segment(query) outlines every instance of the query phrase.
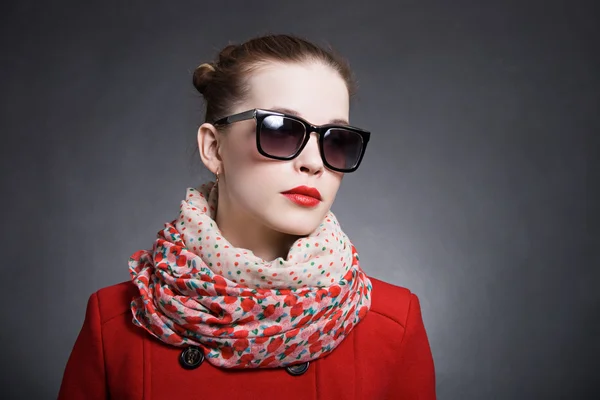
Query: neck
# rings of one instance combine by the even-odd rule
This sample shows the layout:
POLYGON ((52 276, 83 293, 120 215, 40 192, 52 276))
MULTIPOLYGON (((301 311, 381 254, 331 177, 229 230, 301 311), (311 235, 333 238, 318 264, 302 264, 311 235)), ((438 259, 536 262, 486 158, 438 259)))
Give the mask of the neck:
POLYGON ((240 211, 236 211, 226 199, 226 196, 219 195, 217 213, 215 220, 221 233, 234 247, 246 249, 252 251, 254 255, 261 258, 266 261, 271 261, 279 257, 286 259, 291 246, 298 238, 298 236, 286 234, 276 231, 266 226, 250 216, 240 211))

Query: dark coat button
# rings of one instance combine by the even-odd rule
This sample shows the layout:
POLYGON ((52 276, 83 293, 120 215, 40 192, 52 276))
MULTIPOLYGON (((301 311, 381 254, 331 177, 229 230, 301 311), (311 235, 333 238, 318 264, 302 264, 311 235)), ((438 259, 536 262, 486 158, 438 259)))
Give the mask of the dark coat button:
POLYGON ((304 374, 308 369, 310 363, 308 362, 303 362, 305 363, 290 366, 286 367, 287 370, 291 375, 296 376, 304 374))
POLYGON ((179 359, 181 366, 186 369, 194 369, 200 366, 203 362, 205 358, 203 351, 199 347, 195 346, 189 346, 181 352, 179 359))

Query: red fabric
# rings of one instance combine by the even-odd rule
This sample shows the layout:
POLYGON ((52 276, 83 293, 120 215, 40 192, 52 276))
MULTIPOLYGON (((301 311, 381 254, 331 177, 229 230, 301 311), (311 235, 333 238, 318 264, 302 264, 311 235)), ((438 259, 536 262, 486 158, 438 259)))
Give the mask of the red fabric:
POLYGON ((90 297, 83 326, 67 363, 58 400, 79 399, 202 399, 230 398, 235 399, 345 399, 435 399, 435 379, 433 359, 423 322, 418 298, 408 290, 371 278, 373 285, 371 310, 364 319, 330 355, 312 362, 307 372, 299 376, 292 376, 284 369, 227 370, 216 368, 206 361, 196 369, 186 370, 179 365, 179 356, 182 349, 164 344, 133 324, 129 304, 136 292, 135 286, 129 281, 99 290, 90 297))

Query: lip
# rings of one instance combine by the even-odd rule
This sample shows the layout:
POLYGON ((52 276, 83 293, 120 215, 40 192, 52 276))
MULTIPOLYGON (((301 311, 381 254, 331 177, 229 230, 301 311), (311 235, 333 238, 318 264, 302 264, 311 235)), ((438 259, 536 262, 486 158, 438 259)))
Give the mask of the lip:
POLYGON ((287 195, 300 195, 310 197, 320 201, 321 199, 321 195, 319 191, 315 188, 310 187, 306 186, 302 185, 304 186, 299 186, 289 190, 282 192, 282 194, 287 195))

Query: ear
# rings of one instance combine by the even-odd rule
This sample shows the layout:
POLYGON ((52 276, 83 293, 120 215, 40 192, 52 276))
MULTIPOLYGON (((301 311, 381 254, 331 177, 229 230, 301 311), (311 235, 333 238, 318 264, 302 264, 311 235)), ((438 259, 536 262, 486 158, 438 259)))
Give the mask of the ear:
POLYGON ((199 128, 197 137, 199 153, 203 163, 213 174, 223 170, 222 163, 222 159, 220 153, 220 133, 211 123, 203 123, 199 128))

